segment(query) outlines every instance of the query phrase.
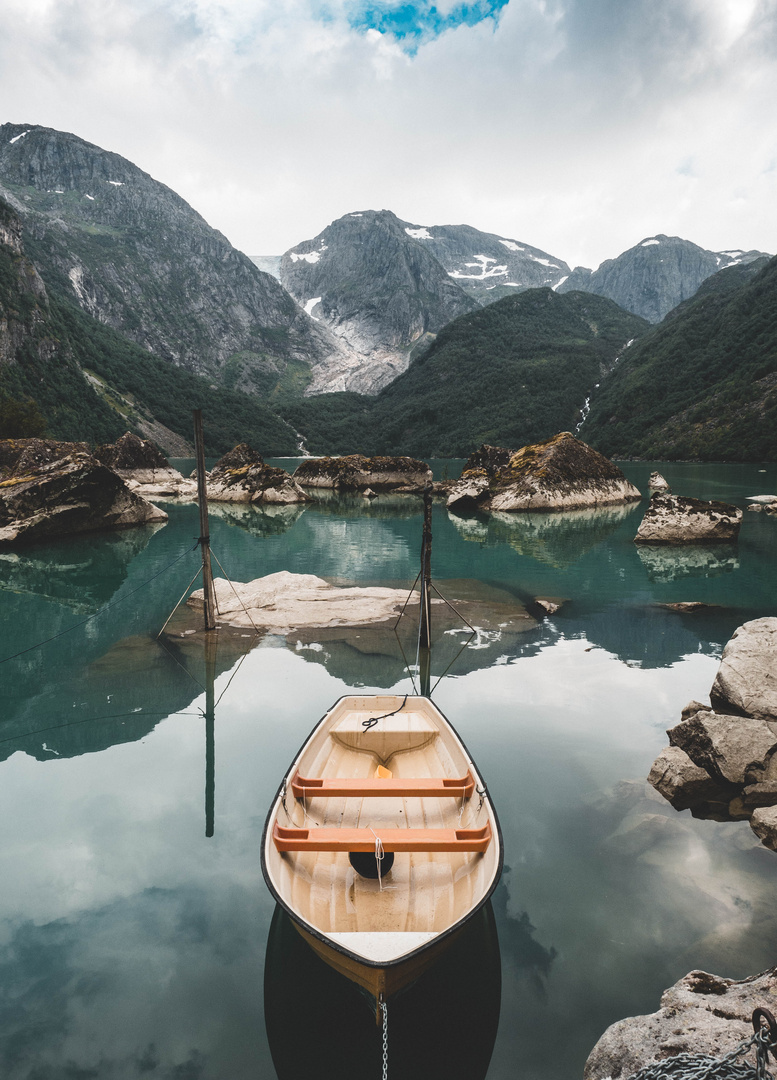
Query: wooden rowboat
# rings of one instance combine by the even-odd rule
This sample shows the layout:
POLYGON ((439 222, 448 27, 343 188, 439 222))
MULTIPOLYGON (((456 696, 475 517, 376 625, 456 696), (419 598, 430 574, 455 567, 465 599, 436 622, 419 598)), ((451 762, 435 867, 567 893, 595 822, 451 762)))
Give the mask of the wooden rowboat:
POLYGON ((445 717, 428 697, 380 695, 342 697, 316 726, 286 776, 269 811, 262 844, 262 870, 270 892, 291 917, 302 936, 327 963, 379 999, 386 999, 417 979, 494 891, 503 866, 500 826, 484 785, 465 747, 445 717))

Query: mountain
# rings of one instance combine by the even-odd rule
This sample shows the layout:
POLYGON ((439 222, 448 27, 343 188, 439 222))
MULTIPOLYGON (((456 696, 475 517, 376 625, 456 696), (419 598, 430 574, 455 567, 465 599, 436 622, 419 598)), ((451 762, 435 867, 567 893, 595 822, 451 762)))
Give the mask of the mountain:
POLYGON ((49 289, 168 362, 205 375, 222 386, 265 394, 281 389, 299 389, 308 382, 314 369, 339 351, 339 342, 302 312, 276 279, 262 272, 176 194, 125 159, 66 133, 33 125, 0 125, 0 193, 24 219, 26 249, 44 278, 49 289))
POLYGON ((634 344, 592 397, 590 412, 580 431, 581 438, 609 456, 661 459, 749 461, 777 460, 777 257, 757 271, 758 264, 728 268, 706 281, 695 298, 679 306, 663 322, 634 344))
POLYGON ((542 287, 558 288, 572 271, 565 262, 525 243, 481 231, 467 225, 421 227, 402 223, 407 234, 422 244, 438 261, 459 286, 472 296, 479 304, 484 305, 526 289, 542 287))
POLYGON ((249 440, 261 453, 296 453, 298 441, 295 431, 255 396, 212 386, 211 381, 159 359, 48 290, 39 272, 24 250, 22 217, 0 198, 0 438, 47 433, 54 438, 102 443, 114 441, 129 428, 153 440, 169 454, 188 456, 191 452, 192 409, 203 408, 206 452, 221 455, 242 440, 249 440))
POLYGON ((350 213, 332 223, 313 239, 302 242, 283 255, 280 270, 282 284, 306 311, 344 341, 353 354, 334 379, 328 372, 311 383, 308 393, 350 389, 369 394, 377 392, 408 367, 412 353, 454 318, 475 307, 475 302, 455 283, 432 254, 409 233, 404 223, 388 210, 350 213))
POLYGON ((622 353, 627 343, 648 329, 648 324, 607 299, 580 292, 561 295, 548 288, 524 291, 462 316, 450 323, 402 375, 372 399, 354 394, 329 395, 286 404, 282 414, 305 435, 310 452, 406 453, 416 456, 465 456, 482 443, 518 448, 577 426, 588 395, 622 353))
POLYGON ((661 234, 645 239, 616 258, 603 262, 596 271, 577 266, 558 287, 560 292, 581 290, 608 297, 624 308, 654 323, 660 322, 669 311, 695 294, 704 280, 726 267, 750 262, 764 257, 765 253, 736 251, 712 252, 680 238, 661 234))

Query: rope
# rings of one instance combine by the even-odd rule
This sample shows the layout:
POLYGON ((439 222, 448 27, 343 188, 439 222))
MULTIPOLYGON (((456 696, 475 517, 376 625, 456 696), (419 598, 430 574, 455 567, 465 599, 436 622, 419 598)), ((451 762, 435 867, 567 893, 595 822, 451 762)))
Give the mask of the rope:
POLYGON ((136 587, 117 599, 108 603, 98 611, 54 635, 22 650, 0 659, 0 664, 7 662, 43 646, 84 625, 93 619, 98 617, 104 612, 122 602, 151 583, 178 563, 185 555, 189 554, 199 546, 199 539, 194 547, 185 551, 169 564, 136 587))
POLYGON ((397 714, 403 709, 407 701, 409 695, 405 694, 404 698, 401 705, 393 711, 377 717, 370 718, 361 722, 366 731, 371 729, 379 720, 384 719, 397 714))
POLYGON ((247 616, 257 635, 261 633, 261 631, 254 622, 248 610, 243 602, 234 585, 215 554, 211 548, 211 553, 225 577, 242 607, 244 612, 247 616))

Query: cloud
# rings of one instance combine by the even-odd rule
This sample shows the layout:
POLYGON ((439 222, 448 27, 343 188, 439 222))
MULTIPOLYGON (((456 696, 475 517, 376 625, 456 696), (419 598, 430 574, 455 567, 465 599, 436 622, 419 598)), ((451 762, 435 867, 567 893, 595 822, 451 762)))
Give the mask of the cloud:
POLYGON ((405 3, 293 0, 279 4, 238 0, 106 0, 98 16, 86 0, 10 0, 0 52, 0 80, 5 120, 61 127, 124 155, 176 190, 238 246, 252 254, 280 253, 350 210, 387 207, 412 222, 469 224, 524 240, 569 261, 595 265, 654 232, 682 235, 704 246, 777 249, 777 226, 773 219, 777 133, 771 117, 776 93, 777 0, 490 0, 405 3))

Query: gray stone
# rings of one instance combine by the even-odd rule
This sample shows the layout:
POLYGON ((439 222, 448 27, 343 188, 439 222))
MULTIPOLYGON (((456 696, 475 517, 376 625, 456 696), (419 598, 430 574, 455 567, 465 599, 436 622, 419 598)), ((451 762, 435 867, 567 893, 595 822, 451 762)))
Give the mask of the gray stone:
POLYGON ((707 501, 666 494, 657 494, 652 497, 634 541, 639 544, 731 543, 738 538, 743 512, 733 505, 715 501, 707 501))
POLYGON ((773 851, 777 851, 777 805, 757 807, 752 813, 750 820, 751 827, 764 845, 773 851))
POLYGON ((745 623, 736 630, 724 649, 720 667, 713 684, 710 697, 714 708, 738 713, 764 720, 777 721, 777 617, 768 617, 745 623))
POLYGON ((654 491, 669 492, 670 486, 664 477, 656 471, 651 473, 648 484, 649 491, 654 491))
POLYGON ((679 746, 671 746, 664 749, 655 760, 648 776, 649 783, 678 811, 688 809, 700 802, 729 802, 735 789, 717 779, 713 779, 705 769, 694 763, 679 746))
POLYGON ((777 747, 777 736, 765 721, 739 716, 723 715, 710 711, 699 711, 668 731, 670 744, 683 750, 693 762, 713 777, 735 784, 754 783, 763 777, 766 762, 777 747))
POLYGON ((731 1052, 753 1033, 751 1018, 754 1008, 771 1005, 777 992, 777 969, 772 969, 739 982, 697 970, 691 972, 662 994, 659 1011, 650 1014, 620 1020, 607 1029, 591 1052, 584 1068, 584 1080, 624 1080, 649 1064, 685 1053, 700 1054, 718 1058, 731 1052))

